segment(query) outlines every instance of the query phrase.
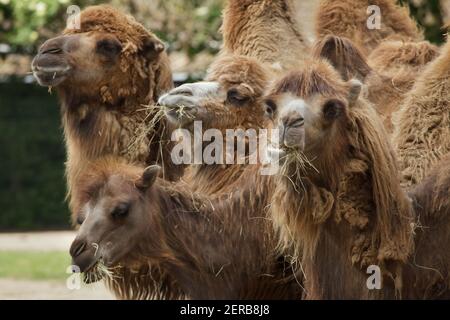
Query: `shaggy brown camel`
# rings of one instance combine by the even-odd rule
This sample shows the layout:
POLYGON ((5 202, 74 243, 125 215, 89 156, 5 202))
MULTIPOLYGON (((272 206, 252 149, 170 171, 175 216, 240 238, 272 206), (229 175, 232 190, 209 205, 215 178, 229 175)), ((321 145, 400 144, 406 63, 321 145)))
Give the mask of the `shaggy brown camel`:
POLYGON ((316 61, 306 68, 292 73, 275 83, 268 96, 268 106, 277 126, 284 132, 281 149, 275 151, 283 155, 283 165, 274 197, 273 214, 275 225, 280 229, 286 249, 296 248, 302 251, 302 262, 306 275, 305 288, 309 299, 388 299, 392 298, 415 299, 450 298, 450 255, 447 249, 450 242, 448 231, 450 220, 450 204, 448 198, 450 183, 449 157, 419 186, 408 197, 401 187, 395 158, 380 120, 370 104, 360 95, 361 85, 358 80, 342 81, 339 74, 326 62, 316 61), (381 290, 368 289, 367 282, 369 276, 366 272, 369 266, 378 266, 383 277, 381 290))
POLYGON ((402 291, 402 267, 413 251, 412 230, 412 212, 409 199, 400 187, 395 159, 382 124, 372 106, 364 99, 360 97, 361 83, 355 80, 344 82, 339 75, 328 62, 317 60, 300 70, 292 73, 275 83, 268 95, 267 106, 282 134, 280 150, 275 150, 282 155, 282 168, 273 201, 272 209, 275 225, 280 231, 285 250, 302 252, 300 258, 305 272, 307 297, 311 299, 338 299, 393 298, 402 291), (368 290, 366 268, 371 265, 380 266, 384 277, 383 290, 368 290))
POLYGON ((446 154, 450 152, 450 42, 447 42, 438 58, 428 66, 418 78, 413 88, 403 102, 394 118, 396 125, 396 131, 394 135, 394 143, 401 162, 402 182, 407 186, 417 185, 428 175, 432 167, 446 154))
MULTIPOLYGON (((94 6, 81 11, 79 30, 66 29, 61 36, 49 40, 43 44, 33 62, 32 67, 35 75, 41 85, 55 88, 61 98, 62 119, 67 149, 67 173, 69 196, 73 197, 72 187, 77 175, 82 172, 89 161, 107 155, 121 156, 125 159, 143 164, 156 162, 164 164, 164 177, 175 178, 180 172, 170 161, 169 145, 160 144, 164 129, 163 122, 156 118, 153 110, 144 106, 155 103, 160 94, 172 88, 172 81, 168 58, 161 41, 132 18, 108 6, 94 6)), ((121 270, 130 282, 150 283, 145 286, 152 298, 171 298, 184 295, 173 289, 172 280, 158 274, 157 270, 150 272, 146 266, 139 274, 129 274, 127 270, 121 270), (153 286, 154 280, 158 280, 157 285, 153 286)), ((120 298, 141 298, 133 293, 123 292, 118 288, 112 288, 120 298)), ((77 221, 72 199, 70 205, 73 221, 77 221)))
POLYGON ((366 55, 370 53, 382 42, 388 40, 397 40, 409 42, 415 42, 424 40, 422 31, 418 29, 416 23, 410 16, 410 12, 406 7, 402 7, 398 5, 396 0, 342 0, 338 1, 332 0, 321 0, 317 14, 316 23, 316 31, 318 38, 322 38, 328 35, 333 35, 348 38, 360 48, 366 55), (379 27, 369 28, 368 26, 371 22, 371 17, 375 12, 368 12, 369 6, 377 6, 380 10, 380 23, 379 27))
POLYGON ((416 42, 384 41, 366 58, 358 47, 349 40, 345 38, 329 35, 317 42, 313 51, 315 57, 327 58, 340 72, 345 81, 355 77, 365 83, 364 94, 376 107, 383 120, 385 127, 390 135, 395 131, 392 119, 393 114, 399 110, 399 106, 413 86, 417 78, 423 71, 427 65, 439 55, 438 48, 426 41, 416 42))
POLYGON ((264 63, 273 66, 275 70, 288 70, 302 62, 308 54, 309 49, 308 44, 301 29, 301 25, 297 20, 297 12, 299 4, 293 0, 229 0, 224 11, 222 31, 224 40, 222 55, 234 54, 247 56, 255 58, 264 63))
MULTIPOLYGON (((32 63, 33 72, 41 85, 55 88, 61 100, 62 119, 67 149, 67 174, 69 194, 74 177, 82 170, 85 163, 98 157, 110 154, 119 155, 132 161, 138 161, 143 164, 162 161, 160 157, 169 156, 169 148, 160 146, 162 127, 153 126, 152 110, 143 106, 155 103, 160 94, 172 88, 171 71, 163 43, 155 36, 132 18, 109 6, 93 6, 82 11, 80 18, 80 29, 66 29, 61 36, 46 41, 40 48, 32 63)), ((168 178, 178 173, 167 161, 165 168, 168 178)))
POLYGON ((145 170, 113 159, 104 159, 94 162, 79 178, 76 186, 79 190, 76 204, 82 224, 78 234, 70 249, 74 265, 78 265, 87 278, 96 279, 105 267, 112 270, 119 265, 132 270, 134 266, 149 263, 170 273, 188 296, 194 299, 294 299, 299 297, 299 287, 295 281, 286 281, 282 264, 276 260, 271 221, 260 216, 259 210, 252 210, 239 192, 214 200, 158 178, 158 167, 152 166, 145 170))

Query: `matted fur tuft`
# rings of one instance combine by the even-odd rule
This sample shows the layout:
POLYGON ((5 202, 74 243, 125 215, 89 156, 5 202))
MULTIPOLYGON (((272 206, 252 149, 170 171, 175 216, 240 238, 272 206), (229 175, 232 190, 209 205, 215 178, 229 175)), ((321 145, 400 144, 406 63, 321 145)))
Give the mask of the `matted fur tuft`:
POLYGON ((401 105, 399 111, 395 116, 396 130, 394 138, 394 143, 400 158, 403 183, 407 186, 415 185, 421 182, 435 164, 446 154, 450 151, 450 41, 441 50, 440 56, 430 64, 427 67, 417 80, 414 86, 401 105))

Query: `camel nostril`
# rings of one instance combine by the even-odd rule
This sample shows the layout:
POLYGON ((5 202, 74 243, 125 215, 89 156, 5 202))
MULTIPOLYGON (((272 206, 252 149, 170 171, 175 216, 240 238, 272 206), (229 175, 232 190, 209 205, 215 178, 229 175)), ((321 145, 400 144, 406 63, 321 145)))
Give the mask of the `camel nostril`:
POLYGON ((287 128, 299 128, 303 126, 304 126, 304 119, 303 117, 299 117, 297 118, 293 118, 285 119, 285 121, 283 121, 284 126, 287 128))
POLYGON ((72 245, 71 249, 70 247, 70 253, 72 257, 77 257, 83 252, 86 247, 86 243, 84 242, 74 242, 72 245))
POLYGON ((43 50, 42 50, 41 54, 58 54, 62 53, 62 49, 60 48, 48 48, 43 50))

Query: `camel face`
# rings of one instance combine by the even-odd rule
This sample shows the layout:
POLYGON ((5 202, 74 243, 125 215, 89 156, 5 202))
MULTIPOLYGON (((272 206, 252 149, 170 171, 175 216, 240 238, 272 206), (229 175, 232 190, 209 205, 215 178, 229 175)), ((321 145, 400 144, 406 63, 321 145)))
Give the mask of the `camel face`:
POLYGON ((316 66, 308 67, 302 70, 289 74, 275 83, 266 98, 265 109, 267 115, 272 119, 274 125, 280 132, 280 147, 278 151, 281 155, 293 152, 302 153, 309 158, 318 158, 323 150, 329 146, 329 142, 341 133, 340 127, 341 120, 345 121, 349 102, 346 98, 349 94, 347 85, 339 79, 339 75, 326 64, 316 63, 316 66))
POLYGON ((267 100, 267 113, 274 115, 274 123, 280 134, 280 147, 284 152, 297 151, 312 155, 324 143, 328 140, 333 132, 335 121, 346 112, 346 107, 345 102, 340 100, 331 98, 316 96, 311 97, 306 100, 286 92, 274 99, 267 100))
POLYGON ((202 121, 203 129, 217 129, 221 130, 241 128, 258 128, 263 126, 265 122, 262 109, 263 99, 263 93, 268 81, 267 76, 267 71, 256 61, 247 57, 235 56, 227 56, 219 59, 212 65, 209 71, 208 81, 188 84, 183 85, 167 93, 159 99, 159 103, 167 108, 166 114, 169 120, 181 127, 190 130, 194 129, 192 125, 194 121, 202 121))
POLYGON ((117 168, 112 169, 114 173, 107 173, 100 168, 88 168, 86 174, 80 178, 77 188, 80 196, 78 204, 78 220, 80 227, 76 238, 72 244, 70 251, 73 261, 73 265, 78 266, 80 271, 86 274, 86 279, 98 279, 88 275, 97 273, 98 264, 108 267, 116 266, 118 262, 125 263, 133 259, 130 254, 136 247, 150 222, 148 221, 142 192, 148 188, 149 184, 145 187, 143 182, 156 179, 155 171, 150 172, 145 178, 139 178, 139 173, 122 171, 117 168), (141 189, 137 188, 138 184, 141 189))
POLYGON ((167 107, 165 113, 168 120, 177 126, 184 128, 189 128, 194 121, 208 121, 213 115, 208 108, 212 103, 207 104, 209 99, 211 103, 215 100, 224 101, 226 97, 226 93, 218 82, 200 82, 196 83, 183 84, 179 87, 174 89, 160 97, 158 103, 161 105, 167 107))
POLYGON ((171 91, 160 98, 158 103, 166 107, 166 115, 169 120, 178 126, 190 130, 194 129, 192 125, 194 121, 201 121, 204 129, 217 129, 221 130, 232 129, 243 126, 248 127, 258 127, 263 119, 263 112, 261 111, 262 99, 262 95, 258 94, 255 95, 251 88, 245 83, 238 83, 232 84, 224 82, 201 82, 183 85, 171 91))
POLYGON ((112 35, 104 33, 87 33, 71 35, 61 36, 46 41, 40 48, 32 63, 32 69, 35 76, 41 86, 51 86, 56 87, 64 83, 81 86, 90 85, 97 85, 101 83, 108 83, 110 77, 118 72, 121 73, 117 63, 122 49, 122 44, 112 35))
POLYGON ((60 36, 46 41, 40 48, 32 63, 32 70, 40 85, 45 86, 55 87, 62 98, 63 105, 73 110, 84 104, 97 105, 105 104, 112 105, 116 107, 131 108, 150 101, 155 102, 159 94, 172 86, 170 69, 167 56, 164 52, 164 44, 153 34, 132 18, 108 6, 91 6, 82 11, 80 15, 80 27, 76 29, 65 29, 60 36))

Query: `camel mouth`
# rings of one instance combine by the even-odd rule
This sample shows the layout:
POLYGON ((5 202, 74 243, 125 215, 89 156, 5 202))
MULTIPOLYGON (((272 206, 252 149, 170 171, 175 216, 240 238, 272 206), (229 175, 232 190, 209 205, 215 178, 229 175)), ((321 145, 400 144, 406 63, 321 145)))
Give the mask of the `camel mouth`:
POLYGON ((270 159, 272 161, 278 161, 286 156, 288 152, 289 151, 284 148, 281 148, 273 146, 274 145, 269 145, 267 148, 267 153, 268 159, 270 159))
POLYGON ((100 260, 96 260, 88 269, 83 272, 83 282, 86 284, 92 284, 101 281, 104 277, 104 273, 99 270, 100 260))
POLYGON ((197 108, 192 107, 178 106, 172 107, 166 106, 165 109, 165 115, 169 122, 170 122, 175 125, 182 127, 190 125, 195 119, 195 117, 197 113, 197 108))
POLYGON ((32 70, 34 76, 38 82, 42 86, 56 86, 60 84, 69 77, 68 76, 71 69, 70 67, 48 67, 48 68, 33 66, 32 70))

